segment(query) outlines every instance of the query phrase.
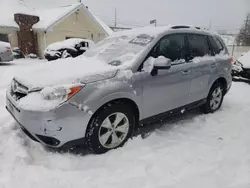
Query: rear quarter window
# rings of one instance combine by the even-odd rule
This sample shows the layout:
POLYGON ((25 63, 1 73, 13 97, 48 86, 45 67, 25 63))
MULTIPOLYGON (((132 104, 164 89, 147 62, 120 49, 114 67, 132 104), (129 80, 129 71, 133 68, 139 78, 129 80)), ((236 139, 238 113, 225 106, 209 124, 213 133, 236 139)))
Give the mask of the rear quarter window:
POLYGON ((222 38, 221 40, 217 37, 214 37, 215 40, 218 46, 220 51, 223 51, 224 49, 224 47, 222 41, 221 42, 222 38))
POLYGON ((211 47, 214 55, 218 54, 223 50, 223 46, 221 45, 219 41, 216 42, 215 38, 211 36, 208 36, 211 47))
POLYGON ((213 52, 214 55, 219 54, 223 51, 226 51, 224 52, 228 53, 228 51, 223 41, 223 39, 218 36, 209 36, 209 41, 212 48, 213 52))

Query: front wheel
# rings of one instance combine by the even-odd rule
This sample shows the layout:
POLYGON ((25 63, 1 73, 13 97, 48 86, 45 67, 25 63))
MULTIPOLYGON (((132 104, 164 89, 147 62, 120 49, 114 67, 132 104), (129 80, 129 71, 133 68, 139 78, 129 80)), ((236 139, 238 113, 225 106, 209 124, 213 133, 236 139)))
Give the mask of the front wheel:
POLYGON ((100 111, 95 114, 87 128, 85 137, 86 139, 87 148, 94 153, 101 154, 99 153, 104 153, 112 149, 115 149, 124 145, 125 142, 131 137, 135 124, 135 118, 132 112, 134 112, 129 105, 125 104, 112 104, 110 103, 101 109, 100 111))
POLYGON ((216 111, 221 107, 224 97, 223 88, 221 84, 219 83, 215 83, 210 90, 210 91, 208 95, 207 100, 202 109, 204 113, 212 113, 216 111))

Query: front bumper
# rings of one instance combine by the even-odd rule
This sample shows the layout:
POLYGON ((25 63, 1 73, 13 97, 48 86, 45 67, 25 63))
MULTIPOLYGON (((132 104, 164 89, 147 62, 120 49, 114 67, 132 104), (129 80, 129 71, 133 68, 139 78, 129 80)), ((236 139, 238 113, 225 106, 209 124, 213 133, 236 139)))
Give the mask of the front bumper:
POLYGON ((66 146, 72 147, 72 144, 75 143, 74 141, 79 144, 79 140, 82 140, 84 138, 86 129, 89 121, 92 115, 80 110, 74 106, 67 104, 61 106, 55 110, 46 112, 30 111, 23 110, 18 108, 13 99, 7 95, 6 104, 6 108, 13 117, 18 123, 23 131, 27 135, 33 140, 39 142, 44 145, 48 147, 59 148, 66 146))

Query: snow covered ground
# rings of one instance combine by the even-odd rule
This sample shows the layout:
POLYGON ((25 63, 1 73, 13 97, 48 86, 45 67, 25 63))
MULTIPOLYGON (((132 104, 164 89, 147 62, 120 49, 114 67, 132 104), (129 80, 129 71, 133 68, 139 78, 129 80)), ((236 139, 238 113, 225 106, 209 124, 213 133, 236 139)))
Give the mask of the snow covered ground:
POLYGON ((250 188, 250 128, 249 124, 250 104, 250 86, 245 83, 233 83, 232 89, 226 97, 222 108, 218 113, 207 115, 202 115, 198 113, 189 114, 168 123, 156 130, 147 138, 143 139, 139 136, 130 141, 122 148, 107 153, 102 155, 93 155, 79 156, 71 154, 65 154, 51 153, 43 149, 41 145, 32 141, 28 138, 19 130, 17 125, 9 114, 5 111, 5 91, 8 84, 14 74, 19 71, 24 69, 28 66, 32 66, 38 63, 45 63, 44 61, 36 60, 21 60, 13 63, 0 65, 0 179, 0 188, 12 188, 16 187, 23 188, 54 188, 58 187, 62 188, 67 187, 73 188, 80 187, 93 188, 97 187, 104 188, 127 188, 131 187, 138 188, 185 188, 250 188))

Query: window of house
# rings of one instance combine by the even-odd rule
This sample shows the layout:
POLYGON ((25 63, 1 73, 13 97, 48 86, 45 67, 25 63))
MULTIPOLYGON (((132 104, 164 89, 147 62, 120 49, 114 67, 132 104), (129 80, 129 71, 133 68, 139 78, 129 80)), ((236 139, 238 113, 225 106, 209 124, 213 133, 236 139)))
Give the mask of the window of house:
POLYGON ((185 36, 181 34, 178 34, 174 35, 170 35, 163 38, 158 43, 153 51, 153 55, 152 56, 156 58, 160 56, 163 56, 172 60, 173 61, 174 61, 186 58, 185 57, 185 36))
POLYGON ((195 57, 202 57, 206 55, 210 55, 211 54, 208 43, 207 39, 205 35, 198 35, 188 34, 188 38, 190 57, 188 58, 193 59, 195 57))
POLYGON ((1 34, 0 32, 0 41, 7 42, 9 42, 8 35, 6 34, 1 34))

